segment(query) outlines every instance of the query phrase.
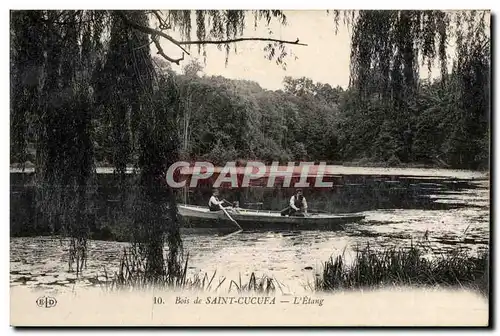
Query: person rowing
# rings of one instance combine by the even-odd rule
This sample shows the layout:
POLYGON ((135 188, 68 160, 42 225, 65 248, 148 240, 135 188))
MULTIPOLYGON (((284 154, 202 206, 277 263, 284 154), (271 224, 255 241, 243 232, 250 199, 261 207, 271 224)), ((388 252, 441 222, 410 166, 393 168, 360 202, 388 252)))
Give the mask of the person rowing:
POLYGON ((301 189, 298 189, 294 195, 290 198, 289 204, 290 205, 280 212, 282 216, 301 216, 303 216, 301 217, 307 216, 307 208, 308 208, 306 199, 305 198, 301 189))
POLYGON ((219 193, 218 189, 213 189, 212 195, 209 200, 208 206, 211 212, 212 211, 218 211, 222 209, 224 205, 226 205, 231 208, 232 204, 231 203, 225 200, 219 200, 219 193))
MULTIPOLYGON (((228 204, 228 207, 231 207, 233 205, 231 203, 225 200, 220 200, 218 199, 219 195, 219 193, 218 189, 213 189, 212 195, 209 200, 209 210, 212 211, 218 211, 222 210, 226 217, 237 226, 239 230, 234 232, 227 236, 226 237, 226 238, 234 234, 240 233, 243 229, 236 220, 233 219, 224 207, 224 204, 228 204)), ((235 208, 239 207, 239 206, 236 201, 235 208)))

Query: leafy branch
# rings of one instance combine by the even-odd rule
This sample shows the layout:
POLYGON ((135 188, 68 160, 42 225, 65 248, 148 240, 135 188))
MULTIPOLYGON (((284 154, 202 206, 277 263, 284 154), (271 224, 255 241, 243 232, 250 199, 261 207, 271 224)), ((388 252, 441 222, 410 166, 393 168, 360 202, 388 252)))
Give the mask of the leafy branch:
POLYGON ((115 11, 116 15, 122 18, 125 24, 144 33, 151 35, 152 40, 158 50, 158 54, 160 55, 168 61, 178 64, 184 59, 184 53, 190 55, 190 53, 182 46, 187 45, 217 45, 235 43, 247 41, 258 41, 273 42, 281 44, 290 44, 304 46, 308 44, 300 43, 298 38, 294 41, 278 39, 257 37, 244 37, 221 40, 196 40, 180 41, 163 31, 165 29, 169 29, 170 25, 164 21, 160 15, 155 11, 152 12, 160 23, 160 29, 155 29, 138 23, 132 20, 122 11, 115 11), (173 58, 165 54, 160 44, 159 37, 163 37, 175 45, 183 51, 183 54, 181 58, 173 58))

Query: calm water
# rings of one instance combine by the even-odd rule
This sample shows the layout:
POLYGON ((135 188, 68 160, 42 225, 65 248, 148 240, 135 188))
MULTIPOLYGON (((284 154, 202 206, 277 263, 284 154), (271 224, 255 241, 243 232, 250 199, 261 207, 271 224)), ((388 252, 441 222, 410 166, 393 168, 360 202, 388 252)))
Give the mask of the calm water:
MULTIPOLYGON (((426 245, 429 254, 440 254, 452 249, 462 248, 474 253, 489 246, 489 181, 486 175, 463 171, 404 169, 366 169, 341 167, 333 189, 319 191, 305 190, 311 208, 323 211, 362 212, 367 216, 361 223, 346 224, 342 230, 332 231, 271 232, 246 232, 222 240, 220 233, 208 230, 200 231, 195 230, 183 231, 184 250, 190 254, 190 275, 217 272, 216 281, 220 275, 236 280, 241 276, 244 281, 253 271, 258 275, 273 276, 292 291, 299 291, 321 271, 322 263, 333 255, 344 252, 347 257, 352 256, 358 246, 363 247, 368 243, 374 247, 394 246, 401 247, 420 242, 427 233, 426 245)), ((104 266, 110 274, 118 268, 120 255, 127 243, 91 240, 87 266, 82 277, 77 280, 74 273, 67 273, 67 246, 55 238, 43 237, 13 237, 10 244, 11 252, 11 286, 24 286, 46 288, 60 291, 70 290, 76 286, 92 286, 103 279, 104 266)), ((289 196, 289 190, 261 188, 238 194, 229 191, 223 196, 234 199, 238 197, 247 203, 263 203, 256 206, 268 209, 281 209, 289 196)), ((30 198, 19 187, 14 180, 11 195, 11 232, 18 230, 27 216, 30 198)), ((188 195, 188 203, 205 204, 207 191, 197 191, 188 195)), ((114 203, 108 201, 114 197, 111 191, 103 189, 100 193, 104 201, 103 206, 108 214, 114 203)))

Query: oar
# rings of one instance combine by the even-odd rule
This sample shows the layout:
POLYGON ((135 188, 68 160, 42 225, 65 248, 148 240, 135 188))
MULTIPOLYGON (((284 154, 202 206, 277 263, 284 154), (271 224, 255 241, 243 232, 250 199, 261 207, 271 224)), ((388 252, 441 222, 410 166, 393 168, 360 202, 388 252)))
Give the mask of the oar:
POLYGON ((221 239, 226 239, 243 231, 241 230, 236 230, 238 231, 233 232, 221 237, 221 239))
POLYGON ((230 220, 232 222, 239 228, 239 230, 225 236, 222 238, 226 238, 230 236, 234 235, 243 231, 242 227, 237 223, 237 221, 232 218, 226 210, 225 208, 220 205, 219 205, 221 209, 230 220))
POLYGON ((225 214, 230 220, 231 221, 237 225, 240 230, 243 230, 241 226, 231 217, 224 207, 220 206, 222 210, 225 214))

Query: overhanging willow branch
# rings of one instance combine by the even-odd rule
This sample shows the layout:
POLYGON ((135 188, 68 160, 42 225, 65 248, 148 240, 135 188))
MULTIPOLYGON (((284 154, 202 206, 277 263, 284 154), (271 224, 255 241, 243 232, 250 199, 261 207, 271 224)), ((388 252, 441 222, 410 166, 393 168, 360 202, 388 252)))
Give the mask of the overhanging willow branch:
POLYGON ((160 36, 168 40, 179 47, 183 52, 189 55, 191 54, 186 49, 181 46, 185 45, 198 45, 221 44, 225 44, 249 41, 258 41, 273 42, 283 44, 290 44, 304 46, 308 44, 300 43, 298 38, 294 41, 285 40, 269 38, 249 37, 245 37, 223 40, 206 40, 184 41, 179 41, 162 31, 149 27, 141 25, 131 20, 121 11, 115 11, 115 13, 121 17, 127 25, 148 34, 152 36, 153 41, 158 49, 158 54, 159 54, 169 61, 179 64, 178 62, 183 59, 184 55, 181 59, 173 59, 165 54, 161 48, 158 40, 154 36, 160 36))
POLYGON ((125 14, 120 11, 116 11, 117 14, 123 19, 126 24, 136 29, 153 36, 157 35, 165 38, 171 42, 176 45, 181 49, 187 54, 190 55, 190 54, 186 49, 182 47, 178 41, 169 35, 160 30, 155 29, 145 26, 139 24, 128 18, 125 14))
POLYGON ((183 53, 181 58, 174 59, 165 54, 157 36, 153 36, 155 37, 152 37, 152 41, 155 45, 158 51, 157 53, 167 60, 178 65, 180 64, 180 61, 184 60, 184 53, 183 53))
POLYGON ((178 44, 183 45, 191 45, 214 44, 220 44, 233 43, 247 41, 264 41, 281 43, 286 44, 291 44, 303 46, 307 46, 307 44, 299 43, 299 38, 295 41, 290 41, 277 39, 267 38, 250 37, 246 38, 239 38, 224 40, 220 40, 212 41, 208 40, 192 41, 179 41, 178 44))

